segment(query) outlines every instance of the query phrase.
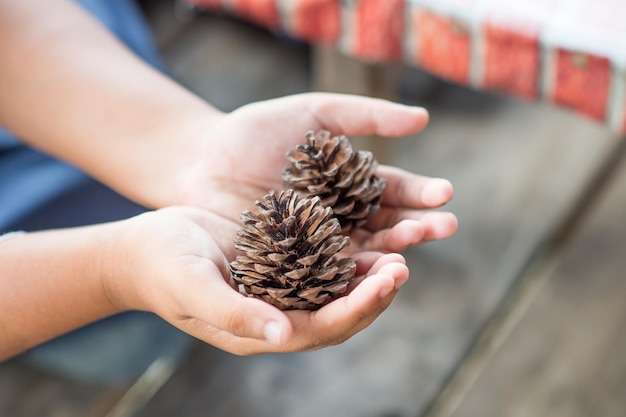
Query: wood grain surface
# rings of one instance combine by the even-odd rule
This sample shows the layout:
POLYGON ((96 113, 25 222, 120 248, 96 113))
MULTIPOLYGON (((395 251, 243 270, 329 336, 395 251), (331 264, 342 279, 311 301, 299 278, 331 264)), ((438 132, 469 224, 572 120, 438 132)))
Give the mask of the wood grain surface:
POLYGON ((454 415, 455 417, 474 416, 497 416, 501 417, 534 416, 568 417, 589 416, 617 417, 626 415, 626 400, 623 395, 626 384, 626 332, 626 223, 626 165, 622 163, 619 171, 594 203, 592 211, 575 232, 549 268, 536 271, 547 275, 545 284, 513 333, 487 367, 454 415))
POLYGON ((128 386, 124 385, 113 387, 68 380, 27 366, 14 361, 0 364, 0 416, 7 417, 98 417, 103 416, 124 393, 128 386))

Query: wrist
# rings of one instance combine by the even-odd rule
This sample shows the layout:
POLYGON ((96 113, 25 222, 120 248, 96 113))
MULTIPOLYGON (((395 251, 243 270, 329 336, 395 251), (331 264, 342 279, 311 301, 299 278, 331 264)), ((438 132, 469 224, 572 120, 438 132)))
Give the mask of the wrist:
POLYGON ((227 115, 207 104, 203 109, 189 109, 183 118, 169 123, 158 130, 152 137, 143 159, 148 161, 149 168, 145 171, 148 174, 144 180, 136 181, 135 184, 141 184, 141 193, 149 197, 149 201, 136 200, 148 207, 154 209, 175 205, 193 205, 193 198, 189 198, 189 189, 197 192, 195 180, 206 172, 206 165, 199 165, 207 159, 201 155, 211 152, 211 148, 214 144, 210 143, 209 132, 227 115))
POLYGON ((174 174, 164 179, 167 186, 159 186, 162 191, 170 193, 167 198, 166 204, 160 204, 158 208, 174 205, 196 206, 206 208, 205 202, 201 196, 202 190, 208 190, 209 180, 213 178, 212 171, 214 167, 211 162, 219 151, 219 142, 224 139, 213 133, 229 114, 216 110, 207 117, 196 117, 194 121, 176 129, 178 157, 175 169, 168 171, 174 174))
POLYGON ((113 308, 119 312, 137 309, 137 303, 133 301, 129 288, 132 288, 129 281, 134 275, 131 270, 133 264, 131 252, 133 248, 129 238, 127 225, 130 220, 123 220, 99 225, 101 231, 98 244, 101 250, 98 250, 98 259, 96 263, 99 269, 97 275, 101 281, 101 286, 108 301, 113 308))

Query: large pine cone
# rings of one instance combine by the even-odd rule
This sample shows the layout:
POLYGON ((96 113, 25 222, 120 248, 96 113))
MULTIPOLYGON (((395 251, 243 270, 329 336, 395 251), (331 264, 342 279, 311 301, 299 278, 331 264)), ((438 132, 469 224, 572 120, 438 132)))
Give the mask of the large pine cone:
POLYGON ((331 136, 329 131, 321 130, 316 133, 311 131, 306 133, 307 144, 298 146, 288 152, 286 156, 290 163, 282 175, 286 188, 292 188, 302 196, 320 196, 323 206, 332 207, 335 216, 339 219, 343 233, 348 233, 353 229, 359 227, 373 214, 378 210, 381 195, 386 185, 386 181, 374 175, 378 164, 371 152, 365 151, 355 152, 346 136, 331 136))
POLYGON ((335 299, 345 292, 356 270, 355 260, 351 258, 337 259, 336 254, 349 244, 349 238, 342 235, 338 220, 333 217, 332 209, 322 206, 319 197, 309 198, 300 196, 292 190, 286 190, 276 196, 274 190, 265 196, 263 202, 257 201, 258 214, 245 210, 241 215, 243 229, 238 230, 234 246, 245 253, 230 264, 231 275, 237 283, 242 284, 247 293, 264 300, 283 310, 294 309, 315 310, 335 299))

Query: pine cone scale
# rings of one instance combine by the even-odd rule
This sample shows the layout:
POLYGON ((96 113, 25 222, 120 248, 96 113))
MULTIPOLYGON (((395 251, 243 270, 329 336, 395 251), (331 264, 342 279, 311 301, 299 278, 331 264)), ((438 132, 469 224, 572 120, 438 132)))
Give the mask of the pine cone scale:
POLYGON ((336 194, 329 196, 321 201, 324 206, 330 207, 334 207, 339 199, 339 194, 336 194))
POLYGON ((349 283, 347 282, 339 282, 331 285, 325 288, 329 291, 338 294, 344 294, 347 290, 349 283))
POLYGON ((369 189, 370 189, 370 183, 369 179, 366 178, 361 181, 357 187, 354 187, 349 190, 345 195, 347 197, 354 197, 359 196, 363 194, 369 189))
POLYGON ((297 293, 298 297, 308 300, 312 300, 317 298, 322 289, 321 287, 313 287, 315 288, 310 288, 303 290, 302 290, 297 293))
POLYGON ((336 264, 338 268, 338 273, 343 275, 348 274, 354 274, 356 270, 356 262, 351 258, 346 258, 339 260, 336 264))
POLYGON ((305 256, 297 260, 297 264, 307 267, 312 266, 318 260, 320 256, 320 252, 318 252, 311 255, 305 256))
POLYGON ((338 182, 334 186, 341 189, 348 189, 353 183, 355 179, 354 174, 350 173, 346 173, 342 179, 338 182))
POLYGON ((307 191, 311 193, 313 195, 317 195, 326 193, 331 191, 333 189, 328 186, 328 183, 324 183, 320 184, 311 184, 306 186, 307 191))
POLYGON ((352 212, 355 206, 355 201, 348 201, 340 205, 335 205, 333 209, 334 213, 338 215, 342 215, 347 216, 352 212))
POLYGON ((336 219, 328 219, 333 213, 329 210, 325 210, 325 213, 320 213, 319 217, 313 216, 306 221, 304 230, 309 234, 312 234, 309 241, 314 244, 319 243, 319 239, 321 239, 320 234, 325 232, 332 233, 339 229, 340 225, 336 219), (324 226, 320 226, 323 222, 324 226))
POLYGON ((254 285, 262 281, 266 280, 266 276, 257 276, 257 278, 254 277, 253 273, 250 273, 253 271, 248 271, 248 272, 243 278, 242 276, 242 280, 245 285, 254 285))
POLYGON ((254 295, 259 295, 266 294, 267 292, 267 288, 258 286, 257 285, 253 285, 249 287, 250 289, 250 293, 254 295))
POLYGON ((255 263, 254 267, 256 272, 260 274, 265 276, 265 275, 273 273, 278 270, 278 267, 277 267, 273 265, 267 265, 263 264, 255 263))
POLYGON ((372 208, 372 206, 368 205, 363 205, 358 209, 360 210, 356 210, 351 214, 350 214, 347 218, 355 220, 361 220, 365 221, 364 218, 368 217, 369 214, 372 208))
POLYGON ((294 262, 296 258, 294 254, 273 253, 269 253, 268 255, 267 253, 267 258, 276 264, 290 263, 288 264, 290 264, 294 262))
POLYGON ((338 241, 326 246, 321 252, 325 255, 328 254, 333 254, 341 250, 342 248, 346 246, 345 241, 338 241))
POLYGON ((317 279, 321 281, 325 281, 332 280, 338 272, 338 268, 335 266, 331 266, 333 267, 326 268, 323 272, 316 276, 316 280, 317 279))
POLYGON ((283 251, 287 251, 293 247, 298 241, 298 239, 296 238, 287 238, 275 243, 275 246, 283 250, 283 251))
POLYGON ((291 289, 271 288, 267 288, 267 293, 273 298, 282 298, 286 296, 294 291, 291 289))
POLYGON ((300 269, 295 269, 291 271, 284 273, 285 276, 290 279, 295 281, 296 280, 300 280, 304 278, 309 275, 310 271, 310 268, 298 268, 300 269))

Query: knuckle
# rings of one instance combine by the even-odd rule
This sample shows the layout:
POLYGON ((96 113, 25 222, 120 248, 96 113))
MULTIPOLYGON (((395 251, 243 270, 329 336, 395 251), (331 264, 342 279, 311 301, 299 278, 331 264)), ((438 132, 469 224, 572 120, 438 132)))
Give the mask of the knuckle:
POLYGON ((247 330, 247 321, 244 315, 237 311, 233 311, 226 317, 225 322, 226 327, 228 331, 237 336, 247 336, 246 332, 247 330))

